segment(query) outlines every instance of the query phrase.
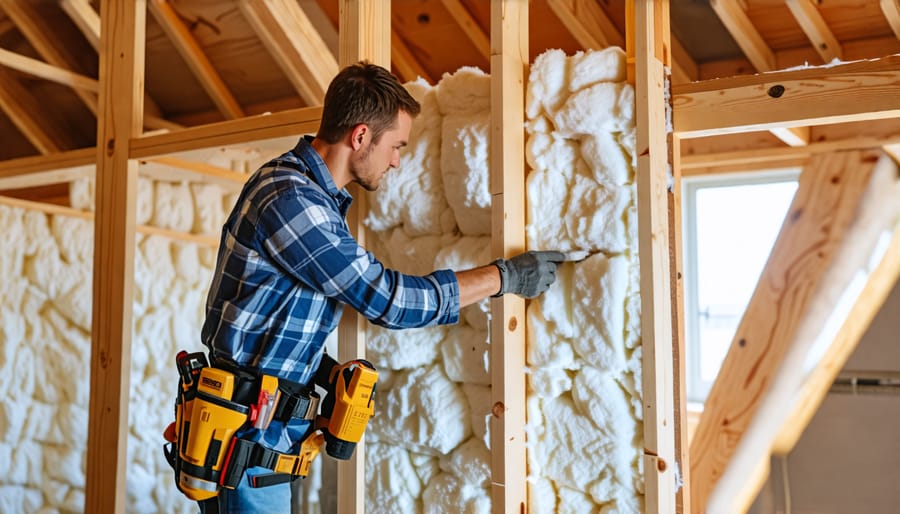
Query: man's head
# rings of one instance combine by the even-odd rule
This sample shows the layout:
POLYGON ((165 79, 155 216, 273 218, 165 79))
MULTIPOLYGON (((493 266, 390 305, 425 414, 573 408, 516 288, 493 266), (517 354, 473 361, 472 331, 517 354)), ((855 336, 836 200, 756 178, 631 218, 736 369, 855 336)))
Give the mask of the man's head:
MULTIPOLYGON (((346 164, 346 174, 340 173, 341 178, 349 182, 356 182, 369 191, 377 189, 384 174, 391 168, 399 166, 399 150, 407 144, 412 120, 420 111, 420 105, 398 81, 395 76, 382 67, 365 62, 360 62, 343 69, 331 83, 326 93, 320 127, 316 138, 329 145, 348 145, 350 150, 346 164)), ((338 170, 332 169, 333 174, 338 170)))
POLYGON ((402 111, 413 117, 417 116, 421 109, 419 104, 389 71, 380 66, 363 61, 346 67, 331 81, 325 96, 322 117, 317 137, 330 144, 336 144, 350 131, 359 124, 367 124, 371 132, 372 140, 377 143, 382 133, 396 124, 398 114, 402 111))

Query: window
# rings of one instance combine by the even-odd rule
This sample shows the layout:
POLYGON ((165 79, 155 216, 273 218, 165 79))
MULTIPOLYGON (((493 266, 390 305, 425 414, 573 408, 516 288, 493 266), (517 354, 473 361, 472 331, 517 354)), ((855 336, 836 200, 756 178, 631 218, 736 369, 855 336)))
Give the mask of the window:
POLYGON ((712 178, 685 178, 683 184, 684 231, 685 307, 687 396, 689 401, 703 403, 716 377, 780 229, 797 187, 798 168, 768 172, 712 178))

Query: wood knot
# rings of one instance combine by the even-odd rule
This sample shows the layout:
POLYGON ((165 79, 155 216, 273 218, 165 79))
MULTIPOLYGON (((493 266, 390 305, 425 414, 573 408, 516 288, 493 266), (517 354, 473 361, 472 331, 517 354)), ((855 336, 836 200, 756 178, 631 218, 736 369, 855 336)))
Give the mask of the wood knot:
POLYGON ((505 405, 500 401, 493 404, 492 411, 492 415, 496 418, 501 418, 505 411, 505 405))
POLYGON ((778 98, 783 95, 785 91, 785 86, 777 84, 770 87, 767 92, 768 95, 773 98, 778 98))
POLYGON ((513 333, 516 329, 518 324, 517 318, 514 316, 510 318, 508 325, 508 330, 513 333))
POLYGON ((657 463, 657 467, 658 471, 662 472, 666 471, 667 467, 667 465, 666 461, 662 459, 658 459, 657 463))
POLYGON ((114 138, 110 138, 107 142, 106 147, 106 152, 107 156, 112 156, 115 149, 115 140, 114 138))

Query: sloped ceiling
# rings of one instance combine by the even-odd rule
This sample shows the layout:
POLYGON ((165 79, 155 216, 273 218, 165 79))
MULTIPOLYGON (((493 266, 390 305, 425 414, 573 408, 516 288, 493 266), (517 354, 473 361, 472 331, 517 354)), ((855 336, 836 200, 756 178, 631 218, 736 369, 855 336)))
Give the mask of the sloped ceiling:
MULTIPOLYGON (((334 0, 148 0, 146 59, 145 130, 169 130, 243 116, 317 104, 316 84, 304 91, 304 79, 326 83, 336 66, 338 2, 334 0)), ((93 146, 95 138, 94 92, 34 76, 34 61, 86 79, 96 79, 98 66, 99 2, 87 0, 1 0, 0 9, 0 160, 93 146)), ((758 36, 764 52, 770 52, 775 68, 823 63, 827 55, 811 42, 817 39, 784 2, 769 0, 672 0, 670 7, 676 82, 762 72, 743 42, 758 36), (733 23, 734 16, 745 17, 747 23, 733 23)), ((392 0, 393 71, 405 81, 420 75, 431 83, 465 65, 488 69, 490 3, 482 0, 392 0)), ((585 48, 622 43, 625 32, 625 0, 533 0, 530 4, 529 50, 532 58, 552 47, 572 53, 585 48)), ((897 1, 833 0, 815 3, 819 29, 832 33, 842 60, 879 57, 900 52, 900 8, 897 1)))

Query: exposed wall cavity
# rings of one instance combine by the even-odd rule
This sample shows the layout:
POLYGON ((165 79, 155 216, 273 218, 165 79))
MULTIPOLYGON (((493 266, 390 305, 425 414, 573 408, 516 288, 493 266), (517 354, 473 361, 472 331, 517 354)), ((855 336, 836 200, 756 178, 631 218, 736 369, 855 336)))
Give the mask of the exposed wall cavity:
MULTIPOLYGON (((532 66, 527 99, 527 160, 532 169, 527 180, 528 248, 580 252, 586 259, 561 266, 558 282, 528 309, 528 447, 530 512, 640 512, 642 503, 640 377, 641 366, 634 188, 634 105, 632 88, 624 83, 624 56, 618 48, 567 56, 557 50, 544 53, 532 66)), ((0 206, 5 243, 0 256, 0 458, 0 512, 82 512, 84 497, 89 384, 91 283, 93 225, 88 221, 0 206)), ((369 326, 368 355, 381 372, 376 413, 367 436, 367 513, 490 513, 490 382, 488 301, 464 309, 458 326, 396 331, 369 326)), ((463 68, 432 86, 420 81, 407 86, 423 105, 399 169, 391 171, 371 198, 366 223, 373 252, 394 268, 422 275, 438 268, 464 269, 489 262, 491 225, 488 185, 490 78, 476 68, 463 68)), ((175 489, 170 469, 161 456, 162 431, 172 419, 176 374, 172 358, 179 349, 200 350, 199 329, 216 250, 138 233, 136 246, 134 316, 127 464, 127 512, 195 512, 197 508, 175 489)), ((235 198, 216 186, 140 180, 137 223, 185 232, 217 234, 235 198)), ((197 154, 189 157, 240 171, 252 171, 261 161, 289 148, 289 141, 275 151, 197 154)), ((71 201, 76 208, 93 209, 92 181, 81 181, 73 185, 71 201)))

